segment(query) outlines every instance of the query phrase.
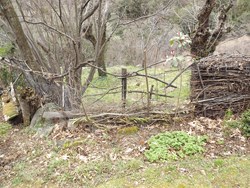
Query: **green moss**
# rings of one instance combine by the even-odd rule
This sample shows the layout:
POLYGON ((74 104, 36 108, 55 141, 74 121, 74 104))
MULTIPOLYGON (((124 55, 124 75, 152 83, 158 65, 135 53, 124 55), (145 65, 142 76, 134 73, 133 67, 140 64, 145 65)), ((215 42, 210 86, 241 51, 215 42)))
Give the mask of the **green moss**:
POLYGON ((150 119, 148 118, 133 117, 129 117, 128 120, 133 122, 134 123, 139 124, 143 124, 148 123, 150 119))
POLYGON ((63 145, 63 149, 68 149, 69 148, 76 147, 83 144, 85 141, 83 140, 77 140, 73 141, 66 141, 63 145))
POLYGON ((139 129, 138 128, 137 126, 130 126, 132 127, 127 127, 121 128, 118 130, 118 134, 129 135, 137 133, 139 129))
POLYGON ((7 103, 4 103, 3 108, 3 114, 5 118, 5 120, 9 120, 19 115, 18 107, 17 106, 16 102, 12 101, 11 101, 7 103))
POLYGON ((9 54, 13 53, 14 47, 11 43, 8 43, 2 46, 0 46, 0 56, 5 56, 9 54))

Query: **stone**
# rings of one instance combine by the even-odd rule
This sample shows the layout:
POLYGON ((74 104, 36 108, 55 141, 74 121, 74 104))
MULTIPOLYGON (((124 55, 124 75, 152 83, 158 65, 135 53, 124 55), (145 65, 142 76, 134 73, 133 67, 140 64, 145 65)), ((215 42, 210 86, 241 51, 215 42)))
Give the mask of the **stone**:
POLYGON ((47 103, 42 107, 37 110, 32 119, 30 124, 30 128, 36 131, 36 133, 35 135, 39 137, 46 137, 50 135, 53 131, 55 126, 55 122, 53 122, 53 119, 47 120, 41 117, 45 111, 58 111, 59 109, 60 108, 53 103, 47 103))

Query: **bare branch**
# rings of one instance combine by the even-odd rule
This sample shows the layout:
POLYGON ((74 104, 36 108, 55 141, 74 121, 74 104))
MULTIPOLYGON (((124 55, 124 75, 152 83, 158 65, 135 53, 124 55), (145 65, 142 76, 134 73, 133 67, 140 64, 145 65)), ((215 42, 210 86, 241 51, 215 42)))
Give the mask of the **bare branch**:
POLYGON ((81 16, 79 28, 80 29, 79 33, 81 31, 83 24, 88 18, 92 16, 100 5, 100 2, 96 3, 92 10, 91 10, 88 12, 82 17, 81 16))
POLYGON ((77 43, 75 41, 72 37, 65 33, 61 31, 56 28, 49 25, 44 22, 41 21, 37 22, 32 22, 25 19, 25 17, 23 17, 25 23, 36 25, 42 25, 60 34, 71 40, 73 43, 77 43))
POLYGON ((164 84, 169 87, 177 88, 177 87, 162 80, 161 80, 158 78, 148 75, 141 74, 137 72, 136 73, 132 74, 134 73, 130 74, 129 78, 130 77, 139 76, 143 77, 147 77, 151 79, 155 80, 164 84))
POLYGON ((153 17, 157 15, 169 7, 174 3, 174 0, 169 0, 167 4, 168 5, 166 5, 161 9, 152 14, 140 17, 135 19, 131 21, 129 21, 125 23, 121 23, 121 25, 126 26, 124 25, 128 25, 135 22, 142 20, 147 19, 151 17, 153 17))
POLYGON ((62 19, 62 13, 61 4, 61 0, 59 0, 58 7, 59 5, 59 12, 57 12, 57 11, 50 1, 48 0, 45 1, 50 5, 50 6, 55 13, 57 15, 63 26, 64 28, 65 26, 65 25, 62 19))

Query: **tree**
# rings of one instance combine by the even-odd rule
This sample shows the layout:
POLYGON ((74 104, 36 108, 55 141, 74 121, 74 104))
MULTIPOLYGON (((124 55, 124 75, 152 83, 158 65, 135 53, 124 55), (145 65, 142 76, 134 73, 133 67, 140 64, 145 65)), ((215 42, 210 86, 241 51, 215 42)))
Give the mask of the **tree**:
POLYGON ((9 24, 13 32, 15 37, 15 41, 21 52, 22 56, 25 60, 25 64, 24 62, 20 66, 25 67, 22 69, 28 69, 28 68, 33 71, 22 71, 30 85, 34 88, 38 94, 43 95, 43 93, 45 93, 51 96, 53 101, 60 103, 60 88, 55 84, 49 84, 48 81, 44 77, 34 74, 35 71, 41 71, 39 64, 43 64, 42 62, 35 58, 33 51, 23 30, 20 22, 12 4, 10 0, 2 0, 0 3, 2 14, 3 19, 9 24))
POLYGON ((218 14, 218 20, 216 25, 213 29, 210 24, 210 16, 213 10, 216 6, 216 0, 206 0, 205 4, 204 5, 200 11, 197 17, 198 22, 197 25, 197 29, 193 31, 190 35, 191 41, 191 54, 197 57, 205 57, 209 54, 213 52, 214 52, 216 46, 221 38, 225 33, 230 31, 230 27, 225 29, 225 22, 227 18, 227 14, 230 9, 231 9, 233 5, 232 1, 230 1, 229 5, 226 7, 222 5, 218 14))
POLYGON ((10 58, 8 65, 17 68, 22 71, 30 86, 34 88, 39 95, 67 109, 79 109, 81 106, 81 101, 82 95, 93 78, 96 69, 97 67, 101 76, 106 75, 105 70, 104 57, 106 41, 106 25, 108 13, 108 5, 106 0, 74 0, 76 1, 65 0, 51 1, 47 0, 43 1, 37 0, 20 0, 13 4, 11 0, 0 1, 1 15, 2 19, 9 24, 14 35, 16 44, 19 50, 21 55, 18 59, 14 58, 10 58), (84 85, 81 84, 82 67, 87 66, 92 67, 89 76, 84 85), (93 51, 88 43, 88 40, 93 44, 93 51), (92 32, 92 26, 95 26, 95 30, 92 32), (89 32, 92 37, 88 37, 89 32))

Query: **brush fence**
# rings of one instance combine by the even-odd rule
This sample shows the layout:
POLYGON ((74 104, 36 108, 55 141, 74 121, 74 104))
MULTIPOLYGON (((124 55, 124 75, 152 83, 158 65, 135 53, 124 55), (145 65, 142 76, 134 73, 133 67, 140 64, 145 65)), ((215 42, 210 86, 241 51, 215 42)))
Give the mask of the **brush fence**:
POLYGON ((221 118, 225 116, 226 111, 230 109, 233 113, 238 114, 244 111, 250 107, 250 56, 238 55, 233 55, 222 54, 218 55, 214 55, 201 59, 198 63, 193 65, 192 69, 191 86, 191 100, 195 107, 195 115, 199 116, 203 116, 213 118, 221 118))

